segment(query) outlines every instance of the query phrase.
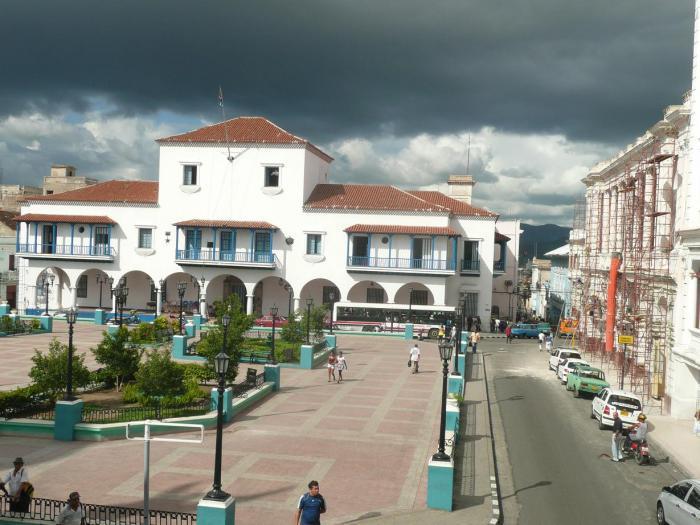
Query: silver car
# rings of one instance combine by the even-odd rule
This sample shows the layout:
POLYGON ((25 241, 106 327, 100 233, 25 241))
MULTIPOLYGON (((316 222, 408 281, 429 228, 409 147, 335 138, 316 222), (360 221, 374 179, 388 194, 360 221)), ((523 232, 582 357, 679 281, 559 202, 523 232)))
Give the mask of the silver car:
POLYGON ((657 501, 657 520, 660 525, 696 525, 700 524, 700 480, 694 479, 681 481, 669 487, 663 487, 657 501))

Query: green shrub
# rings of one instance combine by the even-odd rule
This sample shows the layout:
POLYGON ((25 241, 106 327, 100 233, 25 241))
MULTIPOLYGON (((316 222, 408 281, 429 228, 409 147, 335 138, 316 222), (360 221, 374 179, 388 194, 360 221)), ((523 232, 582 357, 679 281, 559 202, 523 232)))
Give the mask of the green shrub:
POLYGON ((0 319, 0 331, 7 333, 12 333, 15 329, 15 325, 12 318, 8 316, 2 316, 0 319))
POLYGON ((40 330, 41 328, 41 322, 37 319, 32 319, 31 322, 31 326, 32 330, 40 330))
POLYGON ((323 333, 326 317, 329 311, 327 305, 321 305, 319 306, 315 306, 310 309, 310 315, 308 315, 306 310, 303 311, 302 318, 300 324, 303 329, 304 337, 305 338, 307 323, 307 317, 308 319, 309 329, 311 342, 319 340, 323 338, 323 333))
MULTIPOLYGON (((37 350, 31 359, 34 364, 29 373, 33 383, 39 390, 54 399, 65 390, 67 378, 68 346, 54 338, 49 345, 48 353, 44 354, 37 350)), ((77 353, 77 349, 73 347, 72 382, 74 388, 84 387, 89 383, 90 377, 89 371, 84 364, 84 356, 77 353)))
POLYGON ((111 376, 118 391, 124 382, 129 380, 134 377, 139 365, 143 351, 130 341, 131 334, 124 325, 113 335, 103 331, 103 338, 97 347, 90 349, 95 357, 97 362, 104 366, 104 373, 111 376))
POLYGON ((167 397, 173 397, 181 395, 185 392, 184 376, 184 372, 183 368, 172 360, 169 351, 154 350, 149 352, 145 362, 142 363, 135 375, 137 388, 146 398, 167 397))
POLYGON ((146 322, 142 322, 130 331, 130 338, 133 343, 138 344, 153 344, 157 342, 156 329, 153 324, 146 322))
POLYGON ((193 363, 189 363, 187 364, 179 364, 183 368, 184 380, 186 384, 194 383, 198 385, 214 378, 210 370, 204 366, 193 363))
POLYGON ((18 388, 10 391, 0 391, 0 415, 1 415, 7 412, 11 412, 25 408, 33 402, 45 399, 46 397, 35 384, 30 386, 18 388))
POLYGON ((281 328, 280 335, 282 340, 292 343, 302 343, 305 339, 305 330, 304 332, 305 325, 296 320, 296 316, 290 316, 287 324, 281 328))
POLYGON ((122 400, 126 403, 130 404, 135 403, 142 403, 143 396, 135 383, 129 383, 124 386, 122 390, 122 400))
POLYGON ((300 343, 292 343, 284 341, 276 341, 275 348, 275 357, 278 362, 298 362, 300 359, 300 343), (287 349, 292 349, 291 358, 287 359, 285 355, 287 349))

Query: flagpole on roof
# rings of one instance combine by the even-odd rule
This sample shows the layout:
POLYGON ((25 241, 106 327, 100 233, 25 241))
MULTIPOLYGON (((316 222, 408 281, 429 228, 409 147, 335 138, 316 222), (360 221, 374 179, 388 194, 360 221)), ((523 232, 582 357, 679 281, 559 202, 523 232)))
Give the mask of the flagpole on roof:
POLYGON ((231 156, 229 139, 228 138, 228 125, 225 114, 223 95, 222 87, 219 85, 219 96, 218 94, 219 105, 221 109, 223 124, 224 122, 225 140, 227 145, 228 155, 227 159, 230 163, 235 159, 231 156))

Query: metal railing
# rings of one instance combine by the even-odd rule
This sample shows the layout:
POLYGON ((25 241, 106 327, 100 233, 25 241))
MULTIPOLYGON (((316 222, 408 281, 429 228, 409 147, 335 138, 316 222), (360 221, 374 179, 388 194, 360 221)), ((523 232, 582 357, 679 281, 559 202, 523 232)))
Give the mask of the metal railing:
POLYGON ((441 271, 455 271, 455 266, 454 261, 450 260, 434 259, 412 258, 376 257, 352 256, 347 256, 347 266, 377 268, 416 270, 441 271))
POLYGON ((54 420, 55 414, 55 403, 52 401, 38 401, 36 402, 23 403, 22 406, 7 406, 0 409, 0 418, 7 420, 25 418, 23 419, 54 420))
POLYGON ((503 272, 505 271, 505 261, 503 260, 501 261, 495 261, 494 264, 494 271, 498 271, 503 272))
POLYGON ((326 338, 325 340, 325 338, 313 344, 313 352, 316 353, 323 351, 328 347, 328 343, 326 338))
POLYGON ((254 381, 248 381, 241 383, 231 385, 232 392, 233 398, 240 397, 247 397, 249 391, 262 388, 265 382, 264 376, 264 372, 256 374, 254 381))
POLYGON ((185 250, 176 250, 176 260, 189 260, 231 263, 233 264, 240 263, 252 264, 256 263, 263 264, 277 264, 278 260, 277 256, 270 252, 259 252, 255 251, 237 252, 232 252, 222 251, 218 249, 189 249, 185 250))
POLYGON ((476 260, 462 259, 461 264, 461 272, 468 272, 479 273, 480 269, 480 261, 476 260))
POLYGON ((163 406, 159 403, 149 406, 127 407, 123 407, 111 409, 106 409, 85 408, 82 413, 81 420, 82 423, 100 424, 139 421, 150 419, 158 420, 172 418, 202 415, 211 411, 211 403, 210 399, 203 399, 195 402, 179 405, 169 405, 163 406))
MULTIPOLYGON (((92 525, 100 524, 111 525, 144 525, 143 509, 81 503, 86 517, 86 522, 92 525)), ((53 523, 65 506, 66 501, 37 498, 32 498, 28 513, 10 512, 9 497, 0 497, 0 517, 20 519, 28 519, 53 523)), ((196 525, 196 514, 168 511, 150 510, 148 523, 155 525, 196 525)))
POLYGON ((105 245, 94 245, 90 246, 63 244, 19 244, 19 249, 18 253, 31 254, 54 255, 68 255, 113 257, 116 255, 116 251, 113 247, 105 245))

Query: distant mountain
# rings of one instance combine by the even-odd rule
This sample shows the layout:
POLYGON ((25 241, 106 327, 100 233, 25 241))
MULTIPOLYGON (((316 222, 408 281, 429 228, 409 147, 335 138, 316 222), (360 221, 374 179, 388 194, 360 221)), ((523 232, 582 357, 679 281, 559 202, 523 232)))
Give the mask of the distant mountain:
POLYGON ((520 245, 519 262, 522 264, 533 257, 537 257, 541 258, 546 253, 567 243, 571 228, 558 226, 553 224, 537 225, 532 225, 521 223, 521 228, 523 232, 520 237, 520 245))

